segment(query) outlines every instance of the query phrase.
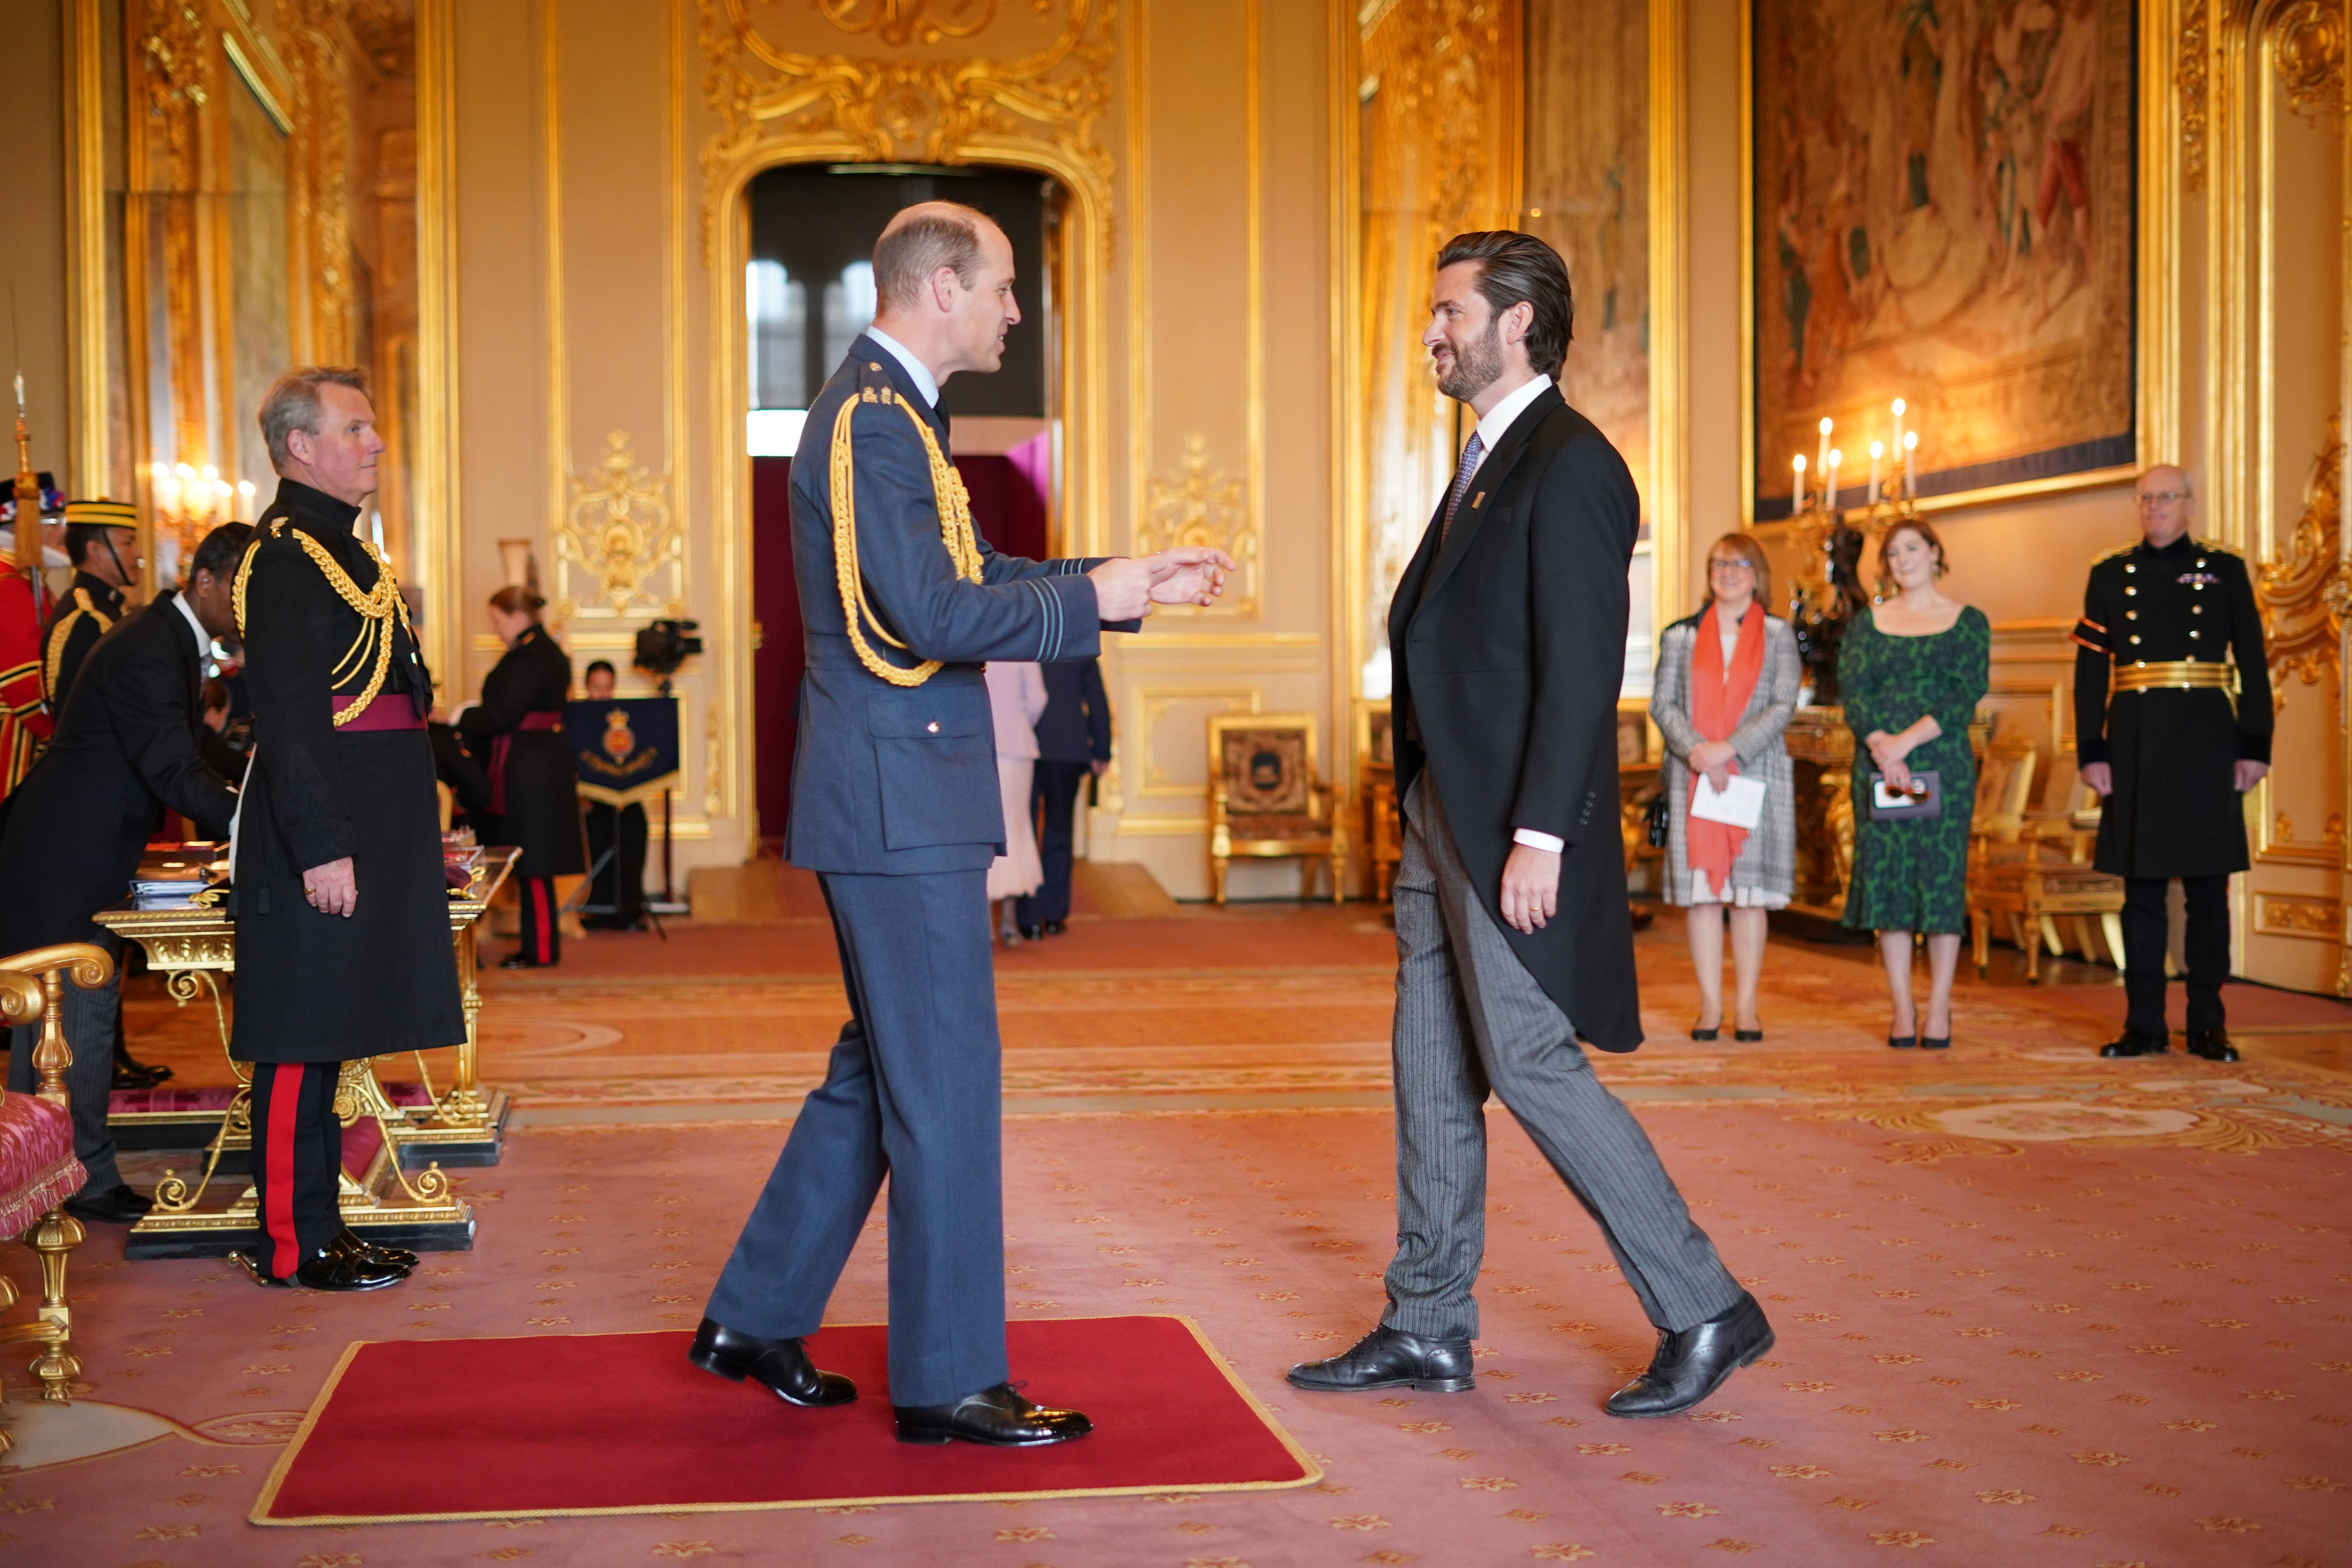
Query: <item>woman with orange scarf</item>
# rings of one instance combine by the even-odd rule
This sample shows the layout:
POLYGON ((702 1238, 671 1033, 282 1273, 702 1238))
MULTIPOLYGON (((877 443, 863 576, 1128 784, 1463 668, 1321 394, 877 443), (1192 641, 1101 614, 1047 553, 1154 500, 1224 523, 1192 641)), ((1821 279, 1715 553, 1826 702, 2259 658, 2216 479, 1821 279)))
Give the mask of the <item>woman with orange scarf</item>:
POLYGON ((1727 910, 1736 973, 1734 1038, 1746 1043, 1763 1039, 1756 998, 1769 910, 1786 907, 1793 890, 1794 847, 1791 766, 1781 738, 1798 700, 1802 672, 1791 627, 1764 609, 1769 595, 1769 567, 1759 541, 1743 532, 1717 540, 1707 559, 1708 589, 1700 612, 1664 631, 1650 710, 1665 742, 1664 792, 1669 806, 1669 836, 1664 860, 1665 899, 1687 909, 1688 938, 1702 1002, 1692 1038, 1714 1041, 1723 1023, 1722 965, 1727 910), (1702 785, 1720 796, 1735 774, 1763 784, 1761 813, 1751 828, 1693 814, 1702 785))

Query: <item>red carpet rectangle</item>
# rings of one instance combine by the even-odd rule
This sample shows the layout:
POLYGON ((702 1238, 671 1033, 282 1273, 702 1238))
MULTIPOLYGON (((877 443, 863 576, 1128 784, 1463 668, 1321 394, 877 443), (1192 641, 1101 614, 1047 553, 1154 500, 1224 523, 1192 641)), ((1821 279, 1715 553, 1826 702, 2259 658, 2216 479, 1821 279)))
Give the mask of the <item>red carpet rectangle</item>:
POLYGON ((272 1472, 249 1518, 257 1524, 317 1524, 793 1508, 845 1504, 1276 1489, 1316 1483, 1322 1473, 1239 1383, 1189 1319, 1165 1315, 1013 1321, 1008 1328, 1013 1369, 1042 1401, 1087 1412, 1096 1431, 1070 1445, 1028 1451, 898 1443, 887 1384, 887 1330, 881 1325, 828 1326, 809 1342, 819 1365, 852 1377, 861 1393, 855 1404, 824 1411, 790 1407, 754 1383, 732 1384, 691 1367, 684 1357, 692 1336, 676 1331, 352 1343, 272 1472))

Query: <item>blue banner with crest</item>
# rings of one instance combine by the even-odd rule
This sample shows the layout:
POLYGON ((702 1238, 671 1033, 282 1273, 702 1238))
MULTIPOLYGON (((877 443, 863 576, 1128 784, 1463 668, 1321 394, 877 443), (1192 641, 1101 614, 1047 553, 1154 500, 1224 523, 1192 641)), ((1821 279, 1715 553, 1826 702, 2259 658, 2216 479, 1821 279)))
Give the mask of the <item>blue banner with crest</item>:
POLYGON ((564 713, 564 733, 574 762, 582 798, 618 806, 643 801, 676 786, 680 766, 678 708, 676 698, 653 697, 569 701, 564 713))

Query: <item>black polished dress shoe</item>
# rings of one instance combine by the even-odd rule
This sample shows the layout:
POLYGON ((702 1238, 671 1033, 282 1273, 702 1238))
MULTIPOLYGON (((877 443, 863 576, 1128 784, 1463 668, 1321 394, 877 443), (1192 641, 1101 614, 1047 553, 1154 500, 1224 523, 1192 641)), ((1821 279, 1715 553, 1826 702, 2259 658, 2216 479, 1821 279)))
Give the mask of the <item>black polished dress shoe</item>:
POLYGON ((332 1242, 307 1255, 290 1278, 271 1274, 252 1256, 237 1251, 228 1255, 256 1284, 272 1288, 285 1288, 298 1284, 307 1289, 329 1292, 352 1292, 374 1290, 403 1282, 408 1278, 408 1269, 375 1260, 356 1250, 339 1247, 332 1242))
POLYGON ((826 1407, 855 1401, 857 1391, 850 1379, 814 1368, 800 1338, 763 1339, 737 1332, 706 1317, 700 1324, 687 1359, 695 1366, 738 1383, 750 1376, 789 1404, 805 1407, 826 1407))
POLYGON ((1046 921, 1042 928, 1045 935, 1051 936, 1065 934, 1067 930, 1066 921, 1057 920, 1046 921))
POLYGON ((1735 1370, 1752 1363, 1772 1349, 1776 1337, 1756 1298, 1744 1291, 1733 1308, 1688 1330, 1663 1332, 1649 1370, 1610 1397, 1605 1405, 1608 1415, 1632 1418, 1654 1418, 1674 1415, 1692 1408, 1712 1394, 1735 1370))
POLYGON ((2231 1042, 2224 1028, 2217 1027, 2210 1029, 2192 1029, 2188 1032, 2186 1048, 2189 1053, 2207 1060, 2228 1063, 2240 1060, 2240 1054, 2231 1042))
POLYGON ((110 1087, 116 1089, 142 1089, 154 1088, 170 1079, 174 1070, 168 1067, 141 1063, 127 1058, 115 1060, 110 1087))
POLYGON ((404 1272, 412 1271, 419 1261, 418 1255, 413 1251, 368 1241, 346 1226, 327 1245, 331 1250, 355 1251, 375 1261, 401 1268, 404 1272))
POLYGON ((516 952, 500 960, 498 966, 501 969, 509 970, 534 968, 545 966, 520 952, 516 952))
POLYGON ((2103 1058, 2113 1058, 2167 1054, 2168 1050, 2168 1030, 2164 1034, 2153 1034, 2126 1026, 2117 1038, 2101 1047, 2097 1055, 2103 1058))
POLYGON ((1426 1338, 1381 1324, 1339 1356, 1294 1365, 1286 1375, 1292 1386, 1311 1391, 1351 1392, 1410 1386, 1421 1392, 1463 1393, 1475 1387, 1471 1341, 1426 1338))
POLYGON ((103 1191, 95 1192, 86 1189, 65 1200, 61 1206, 64 1211, 79 1219, 111 1224, 134 1224, 151 1212, 153 1201, 125 1185, 119 1184, 103 1191))
POLYGON ((894 1406, 898 1437, 900 1442, 941 1445, 956 1440, 997 1447, 1041 1447, 1074 1440, 1091 1433, 1091 1419, 1078 1412, 1036 1406, 1007 1382, 949 1405, 925 1407, 894 1406))
POLYGON ((1044 924, 1032 923, 1019 926, 1019 932, 1024 940, 1032 942, 1041 941, 1046 933, 1044 924))

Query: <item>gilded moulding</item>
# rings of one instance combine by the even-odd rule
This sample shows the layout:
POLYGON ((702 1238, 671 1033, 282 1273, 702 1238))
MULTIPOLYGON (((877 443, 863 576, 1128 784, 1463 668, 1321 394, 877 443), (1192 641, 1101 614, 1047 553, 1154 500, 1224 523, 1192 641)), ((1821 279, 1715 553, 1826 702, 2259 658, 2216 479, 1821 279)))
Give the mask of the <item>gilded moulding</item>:
POLYGON ((1208 547, 1223 550, 1237 563, 1236 582, 1217 605, 1193 614, 1254 616, 1259 610, 1260 531, 1250 509, 1244 504, 1242 481, 1213 465, 1204 434, 1189 431, 1183 437, 1178 470, 1172 477, 1150 479, 1149 519, 1137 527, 1134 552, 1140 556, 1176 547, 1208 547))
POLYGON ((2352 594, 2340 550, 2341 504, 2340 479, 2344 457, 2340 411, 2330 418, 2307 485, 2305 503, 2293 531, 2285 553, 2260 567, 2254 588, 2263 620, 2273 689, 2290 670, 2308 685, 2317 683, 2323 669, 2334 675, 2339 664, 2343 627, 2352 594))
MULTIPOLYGON (((999 0, 939 0, 935 8, 931 0, 814 0, 820 15, 844 32, 854 34, 871 33, 886 45, 901 46, 916 39, 929 45, 946 38, 971 37, 985 28, 995 17, 999 0)), ((1051 0, 1032 0, 1036 11, 1047 10, 1051 0)))
POLYGON ((590 478, 570 477, 571 500, 556 538, 558 618, 566 622, 583 614, 602 617, 624 616, 636 610, 676 616, 685 613, 680 593, 686 533, 667 502, 667 478, 656 479, 635 458, 628 433, 615 429, 606 436, 604 455, 590 478), (571 579, 575 571, 590 581, 577 592, 571 579))
POLYGON ((2273 26, 2273 59, 2274 71, 2296 114, 2315 120, 2324 111, 2341 108, 2347 46, 2347 22, 2343 0, 2300 0, 2279 16, 2273 26))

